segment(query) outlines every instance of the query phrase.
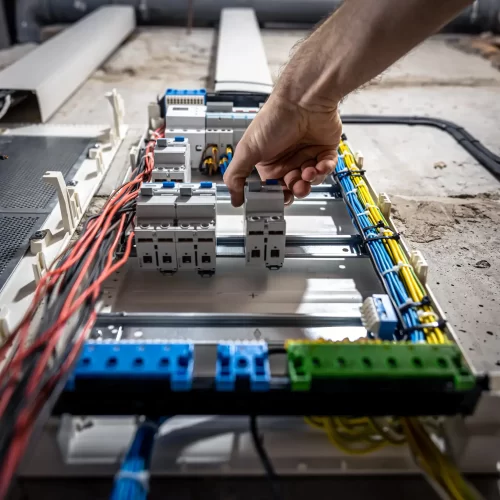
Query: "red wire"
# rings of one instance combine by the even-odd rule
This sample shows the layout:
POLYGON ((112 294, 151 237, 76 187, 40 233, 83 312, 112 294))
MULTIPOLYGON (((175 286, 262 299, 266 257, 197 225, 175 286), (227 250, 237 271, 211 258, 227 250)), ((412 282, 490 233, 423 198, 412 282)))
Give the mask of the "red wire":
MULTIPOLYGON (((127 262, 130 255, 134 233, 129 233, 124 254, 120 260, 113 264, 114 254, 122 233, 126 216, 122 216, 117 233, 108 253, 106 263, 102 273, 94 282, 77 297, 78 290, 97 253, 117 211, 124 205, 138 196, 137 185, 149 181, 154 167, 154 159, 152 155, 156 140, 164 135, 164 128, 159 128, 152 133, 152 138, 145 150, 145 169, 139 176, 120 187, 110 197, 98 218, 89 222, 86 232, 74 245, 68 258, 58 269, 52 269, 60 256, 55 261, 39 282, 32 301, 23 319, 0 350, 0 360, 4 358, 17 339, 17 349, 0 373, 0 383, 4 383, 4 379, 10 368, 9 379, 0 401, 0 416, 4 412, 15 389, 15 384, 21 373, 23 360, 42 345, 47 343, 26 388, 26 396, 33 395, 61 335, 67 322, 91 294, 96 301, 100 293, 102 283, 127 262), (27 348, 26 344, 31 323, 46 293, 56 285, 61 276, 88 252, 86 262, 81 270, 64 304, 57 322, 44 332, 36 342, 27 348)), ((26 447, 37 416, 58 381, 72 366, 96 318, 97 313, 94 309, 59 372, 51 378, 34 398, 21 412, 16 423, 15 432, 6 459, 0 468, 0 499, 5 495, 11 479, 26 447)))

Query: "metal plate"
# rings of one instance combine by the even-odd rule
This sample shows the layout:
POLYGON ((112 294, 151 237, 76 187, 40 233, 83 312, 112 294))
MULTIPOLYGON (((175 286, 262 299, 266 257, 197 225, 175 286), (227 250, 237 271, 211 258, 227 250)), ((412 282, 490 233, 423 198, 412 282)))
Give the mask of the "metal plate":
POLYGON ((27 249, 30 235, 40 226, 44 218, 36 215, 16 214, 18 215, 0 215, 0 288, 2 287, 27 249))
POLYGON ((42 227, 47 217, 57 204, 56 190, 44 182, 42 177, 46 171, 61 171, 66 180, 70 180, 84 161, 91 138, 84 137, 0 135, 0 154, 8 156, 9 158, 0 162, 0 290, 7 281, 28 248, 30 236, 42 227))
POLYGON ((52 210, 55 202, 55 189, 43 181, 42 177, 46 171, 61 171, 64 177, 68 179, 73 168, 78 166, 84 158, 90 142, 90 137, 7 136, 0 135, 0 154, 10 157, 0 163, 0 212, 25 212, 48 213, 52 210))

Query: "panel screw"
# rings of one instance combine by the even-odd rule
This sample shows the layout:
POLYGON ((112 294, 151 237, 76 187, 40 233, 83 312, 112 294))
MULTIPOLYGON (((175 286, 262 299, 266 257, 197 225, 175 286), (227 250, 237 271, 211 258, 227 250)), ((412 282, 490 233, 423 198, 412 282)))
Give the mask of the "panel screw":
POLYGON ((74 180, 71 180, 66 182, 66 186, 74 187, 75 186, 78 184, 78 181, 74 180))
POLYGON ((47 233, 47 231, 45 230, 39 230, 32 234, 30 238, 30 242, 32 240, 40 240, 44 239, 47 233))

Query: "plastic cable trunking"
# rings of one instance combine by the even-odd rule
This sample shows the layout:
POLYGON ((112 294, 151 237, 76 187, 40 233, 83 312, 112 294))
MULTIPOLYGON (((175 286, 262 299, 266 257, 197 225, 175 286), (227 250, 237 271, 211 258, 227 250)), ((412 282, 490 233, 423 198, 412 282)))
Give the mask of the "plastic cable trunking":
POLYGON ((237 387, 237 383, 242 382, 249 382, 250 391, 268 391, 270 387, 270 380, 271 376, 267 344, 263 343, 255 344, 246 344, 220 343, 217 348, 217 354, 215 384, 216 390, 221 391, 234 391, 237 387))
POLYGON ((289 342, 287 346, 289 374, 293 391, 310 391, 313 384, 319 384, 323 389, 328 386, 320 383, 340 379, 365 380, 370 379, 403 380, 414 379, 434 381, 452 381, 455 390, 464 391, 472 389, 475 385, 475 378, 466 366, 458 346, 452 345, 407 344, 381 343, 377 344, 359 343, 352 344, 344 343, 328 343, 314 344, 289 342))
POLYGON ((144 379, 155 380, 170 380, 171 391, 189 391, 192 387, 194 360, 194 348, 192 343, 183 343, 175 344, 134 342, 130 343, 115 342, 105 343, 97 343, 87 342, 72 376, 68 383, 68 389, 73 390, 79 379, 111 379, 116 378, 134 380, 144 379))

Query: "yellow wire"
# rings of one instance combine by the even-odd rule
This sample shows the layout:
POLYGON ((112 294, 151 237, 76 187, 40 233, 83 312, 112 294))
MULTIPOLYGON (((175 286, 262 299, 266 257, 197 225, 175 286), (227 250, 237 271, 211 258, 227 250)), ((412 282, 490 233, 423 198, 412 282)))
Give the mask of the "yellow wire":
MULTIPOLYGON (((351 179, 357 190, 357 194, 360 200, 367 211, 367 215, 371 224, 376 225, 380 222, 387 226, 387 221, 375 203, 371 194, 364 180, 359 176, 352 176, 351 179)), ((402 267, 399 271, 399 275, 406 287, 412 301, 417 302, 421 302, 425 295, 424 288, 416 276, 412 267, 402 267)), ((385 239, 383 243, 390 256, 395 266, 400 263, 408 264, 408 260, 405 255, 400 244, 395 240, 385 239)), ((443 344, 448 342, 441 328, 428 328, 423 331, 427 342, 433 344, 443 344)), ((343 154, 345 164, 348 169, 354 172, 359 171, 356 161, 353 154, 346 143, 342 141, 339 147, 340 154, 343 154)), ((421 306, 417 310, 426 313, 431 313, 433 314, 418 318, 421 324, 436 322, 439 318, 435 311, 429 306, 421 306)), ((393 231, 385 229, 381 232, 385 236, 393 236, 393 231)))

